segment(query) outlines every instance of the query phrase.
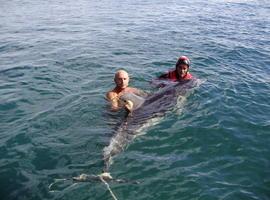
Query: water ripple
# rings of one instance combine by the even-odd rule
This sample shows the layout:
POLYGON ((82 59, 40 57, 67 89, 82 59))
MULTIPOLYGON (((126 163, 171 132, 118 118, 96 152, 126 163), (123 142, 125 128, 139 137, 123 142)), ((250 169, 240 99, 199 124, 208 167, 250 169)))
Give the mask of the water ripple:
POLYGON ((124 184, 110 184, 118 199, 268 199, 270 178, 269 163, 270 121, 269 116, 270 73, 269 42, 269 5, 265 2, 242 0, 181 1, 123 1, 119 2, 105 1, 52 1, 48 2, 11 0, 2 3, 0 10, 0 153, 0 193, 4 199, 110 199, 110 195, 102 184, 96 183, 72 185, 71 181, 61 182, 54 189, 59 192, 48 192, 48 186, 56 178, 65 178, 83 173, 96 174, 102 171, 102 150, 109 141, 124 117, 124 113, 111 113, 104 97, 105 92, 113 87, 113 77, 116 70, 123 68, 129 72, 131 77, 130 85, 152 92, 156 90, 150 83, 153 78, 173 68, 179 55, 188 55, 191 60, 191 73, 198 78, 207 80, 203 85, 186 98, 182 104, 155 125, 146 130, 146 134, 136 138, 123 153, 115 158, 111 170, 113 177, 142 181, 140 185, 124 184))

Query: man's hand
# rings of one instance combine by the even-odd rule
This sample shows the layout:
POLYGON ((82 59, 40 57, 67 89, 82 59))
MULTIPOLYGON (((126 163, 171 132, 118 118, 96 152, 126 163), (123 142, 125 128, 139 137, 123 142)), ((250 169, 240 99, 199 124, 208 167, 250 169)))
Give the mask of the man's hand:
POLYGON ((125 102, 124 107, 126 108, 128 112, 132 112, 133 108, 133 104, 134 105, 132 101, 128 100, 126 101, 125 102))

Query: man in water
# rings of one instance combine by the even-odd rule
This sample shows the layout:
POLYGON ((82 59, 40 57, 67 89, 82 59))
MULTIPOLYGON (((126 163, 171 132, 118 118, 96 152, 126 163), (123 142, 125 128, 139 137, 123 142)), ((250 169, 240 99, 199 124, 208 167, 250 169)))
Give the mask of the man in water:
POLYGON ((180 56, 175 66, 175 69, 170 71, 167 73, 160 76, 159 77, 158 79, 161 80, 168 79, 166 80, 175 81, 187 80, 192 79, 192 75, 189 72, 190 62, 189 58, 185 56, 180 56))
MULTIPOLYGON (((124 70, 119 70, 115 73, 114 80, 115 84, 116 84, 115 88, 107 92, 106 96, 107 100, 109 100, 111 104, 111 108, 113 111, 117 111, 118 110, 122 107, 119 98, 125 93, 133 93, 140 96, 145 96, 145 93, 142 91, 136 88, 133 88, 128 86, 129 82, 129 77, 128 73, 124 70)), ((127 105, 124 106, 128 109, 127 105)))

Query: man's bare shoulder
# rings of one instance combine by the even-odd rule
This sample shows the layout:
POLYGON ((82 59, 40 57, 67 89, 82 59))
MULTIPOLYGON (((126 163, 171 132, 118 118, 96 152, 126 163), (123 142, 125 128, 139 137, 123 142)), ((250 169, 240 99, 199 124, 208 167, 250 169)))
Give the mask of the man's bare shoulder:
POLYGON ((117 99, 118 95, 115 91, 112 90, 112 91, 107 92, 106 97, 109 101, 111 101, 115 99, 117 99))
POLYGON ((116 94, 114 93, 116 92, 110 91, 106 93, 106 98, 107 100, 111 100, 115 98, 116 94))

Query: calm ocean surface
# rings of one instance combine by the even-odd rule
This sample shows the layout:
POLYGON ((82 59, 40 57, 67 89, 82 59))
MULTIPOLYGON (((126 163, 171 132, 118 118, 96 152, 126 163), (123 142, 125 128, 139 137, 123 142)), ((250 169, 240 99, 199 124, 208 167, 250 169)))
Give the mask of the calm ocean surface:
POLYGON ((100 173, 102 168, 102 150, 108 143, 114 132, 116 126, 123 118, 123 113, 110 113, 104 97, 105 92, 113 87, 113 76, 116 69, 125 68, 131 75, 130 85, 149 91, 153 91, 150 81, 158 75, 173 67, 179 55, 188 55, 192 63, 191 72, 195 77, 208 80, 189 95, 179 109, 169 113, 159 123, 148 128, 144 135, 136 138, 124 152, 115 157, 110 170, 113 177, 141 181, 139 185, 111 183, 111 188, 119 200, 147 200, 151 199, 166 200, 265 200, 270 199, 270 10, 269 1, 237 0, 186 1, 174 0, 162 1, 101 0, 51 1, 10 0, 1 2, 0 11, 0 190, 1 200, 41 200, 45 199, 66 200, 106 200, 112 198, 105 185, 99 182, 83 183, 72 185, 72 181, 62 181, 55 185, 52 192, 48 187, 55 179, 71 177, 82 173, 93 174, 100 173))

